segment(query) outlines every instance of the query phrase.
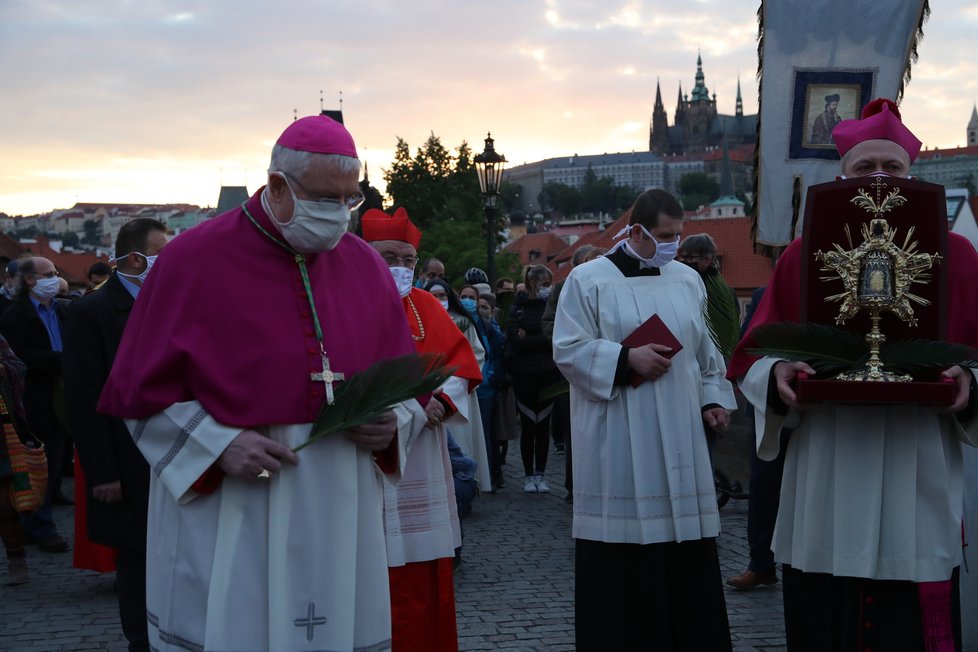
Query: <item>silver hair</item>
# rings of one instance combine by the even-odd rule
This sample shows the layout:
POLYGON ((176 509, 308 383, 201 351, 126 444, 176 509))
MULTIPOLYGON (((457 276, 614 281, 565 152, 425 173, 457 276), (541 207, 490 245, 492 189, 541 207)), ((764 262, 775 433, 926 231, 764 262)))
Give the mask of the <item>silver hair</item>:
POLYGON ((326 165, 335 169, 342 174, 348 174, 354 172, 360 173, 361 163, 359 159, 339 154, 322 154, 295 150, 276 144, 273 148, 268 172, 281 171, 295 178, 299 178, 305 175, 313 161, 318 160, 324 161, 326 165))

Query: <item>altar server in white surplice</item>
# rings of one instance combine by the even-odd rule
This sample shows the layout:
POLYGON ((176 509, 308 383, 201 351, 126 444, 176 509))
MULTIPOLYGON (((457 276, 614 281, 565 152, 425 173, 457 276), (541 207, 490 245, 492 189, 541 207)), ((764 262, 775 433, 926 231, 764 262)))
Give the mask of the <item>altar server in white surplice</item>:
POLYGON ((391 646, 391 615, 384 530, 382 471, 396 477, 405 460, 404 451, 426 421, 416 400, 359 429, 331 435, 294 454, 289 450, 308 440, 312 420, 333 393, 332 380, 343 374, 347 379, 379 360, 415 352, 394 283, 382 259, 364 241, 346 232, 351 210, 363 200, 358 187, 360 165, 352 138, 342 125, 321 115, 292 122, 273 149, 267 185, 240 207, 176 237, 158 259, 133 308, 99 410, 128 420, 134 438, 151 469, 147 556, 147 616, 151 648, 163 652, 287 652, 304 650, 388 650, 391 646))
POLYGON ((659 188, 642 193, 630 210, 629 225, 618 235, 626 238, 606 256, 576 267, 565 282, 558 304, 553 336, 554 359, 571 386, 574 506, 573 535, 576 540, 576 621, 578 650, 633 649, 679 649, 730 650, 731 645, 715 542, 719 529, 719 517, 703 423, 723 431, 736 404, 721 355, 713 344, 704 315, 706 290, 697 272, 673 260, 683 226, 683 210, 673 197, 659 188), (653 315, 658 315, 683 347, 677 354, 656 343, 629 349, 619 343, 653 315), (629 382, 634 372, 646 378, 634 389, 629 382))

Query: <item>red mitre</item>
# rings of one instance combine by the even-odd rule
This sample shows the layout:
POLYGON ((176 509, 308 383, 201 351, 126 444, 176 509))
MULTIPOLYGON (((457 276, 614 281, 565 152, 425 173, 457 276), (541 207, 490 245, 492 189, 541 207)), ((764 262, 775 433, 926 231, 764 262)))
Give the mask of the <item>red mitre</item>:
POLYGON ((911 163, 915 161, 922 144, 902 122, 899 110, 895 103, 885 98, 878 98, 867 105, 863 110, 860 120, 844 120, 833 129, 832 135, 840 155, 844 155, 856 145, 864 141, 878 139, 889 140, 896 143, 908 153, 911 163))
POLYGON ((315 115, 293 121, 285 130, 278 139, 277 144, 293 150, 324 154, 335 154, 357 158, 356 147, 351 134, 342 124, 324 115, 315 115))
POLYGON ((393 240, 405 242, 419 249, 422 233, 409 219, 406 211, 403 207, 399 207, 392 216, 379 209, 370 209, 365 212, 361 219, 364 241, 371 242, 385 240, 393 240))

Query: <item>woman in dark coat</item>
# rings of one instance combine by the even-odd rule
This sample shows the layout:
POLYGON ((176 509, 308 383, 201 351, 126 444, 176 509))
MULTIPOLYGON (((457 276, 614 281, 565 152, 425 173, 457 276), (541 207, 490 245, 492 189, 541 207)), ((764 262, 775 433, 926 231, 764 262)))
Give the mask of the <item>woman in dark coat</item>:
POLYGON ((521 437, 520 446, 526 478, 524 491, 528 493, 547 493, 551 490, 545 479, 545 474, 549 445, 549 428, 554 399, 542 399, 538 396, 544 390, 559 381, 560 377, 553 359, 551 338, 542 330, 542 319, 554 276, 544 265, 535 265, 527 268, 524 277, 526 292, 518 294, 510 311, 507 323, 507 350, 506 369, 511 376, 521 423, 521 437))
POLYGON ((20 516, 11 499, 11 485, 15 479, 7 443, 8 435, 17 436, 16 426, 22 430, 26 430, 22 400, 23 390, 23 382, 26 370, 25 366, 15 355, 4 338, 0 335, 0 395, 3 399, 0 403, 0 426, 4 430, 0 435, 0 538, 5 546, 8 568, 5 583, 9 585, 26 583, 28 579, 25 545, 20 516))

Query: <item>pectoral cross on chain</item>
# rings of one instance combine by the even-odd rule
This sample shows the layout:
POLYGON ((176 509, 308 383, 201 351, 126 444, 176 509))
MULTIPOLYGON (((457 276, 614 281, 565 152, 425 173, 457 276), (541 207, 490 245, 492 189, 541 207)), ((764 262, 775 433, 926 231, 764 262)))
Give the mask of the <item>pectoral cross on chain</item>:
POLYGON ((345 380, 344 373, 335 373, 331 370, 329 360, 324 351, 322 353, 322 361, 323 371, 320 373, 315 373, 311 374, 311 380, 324 382, 327 404, 332 405, 335 399, 332 382, 337 382, 345 380))

